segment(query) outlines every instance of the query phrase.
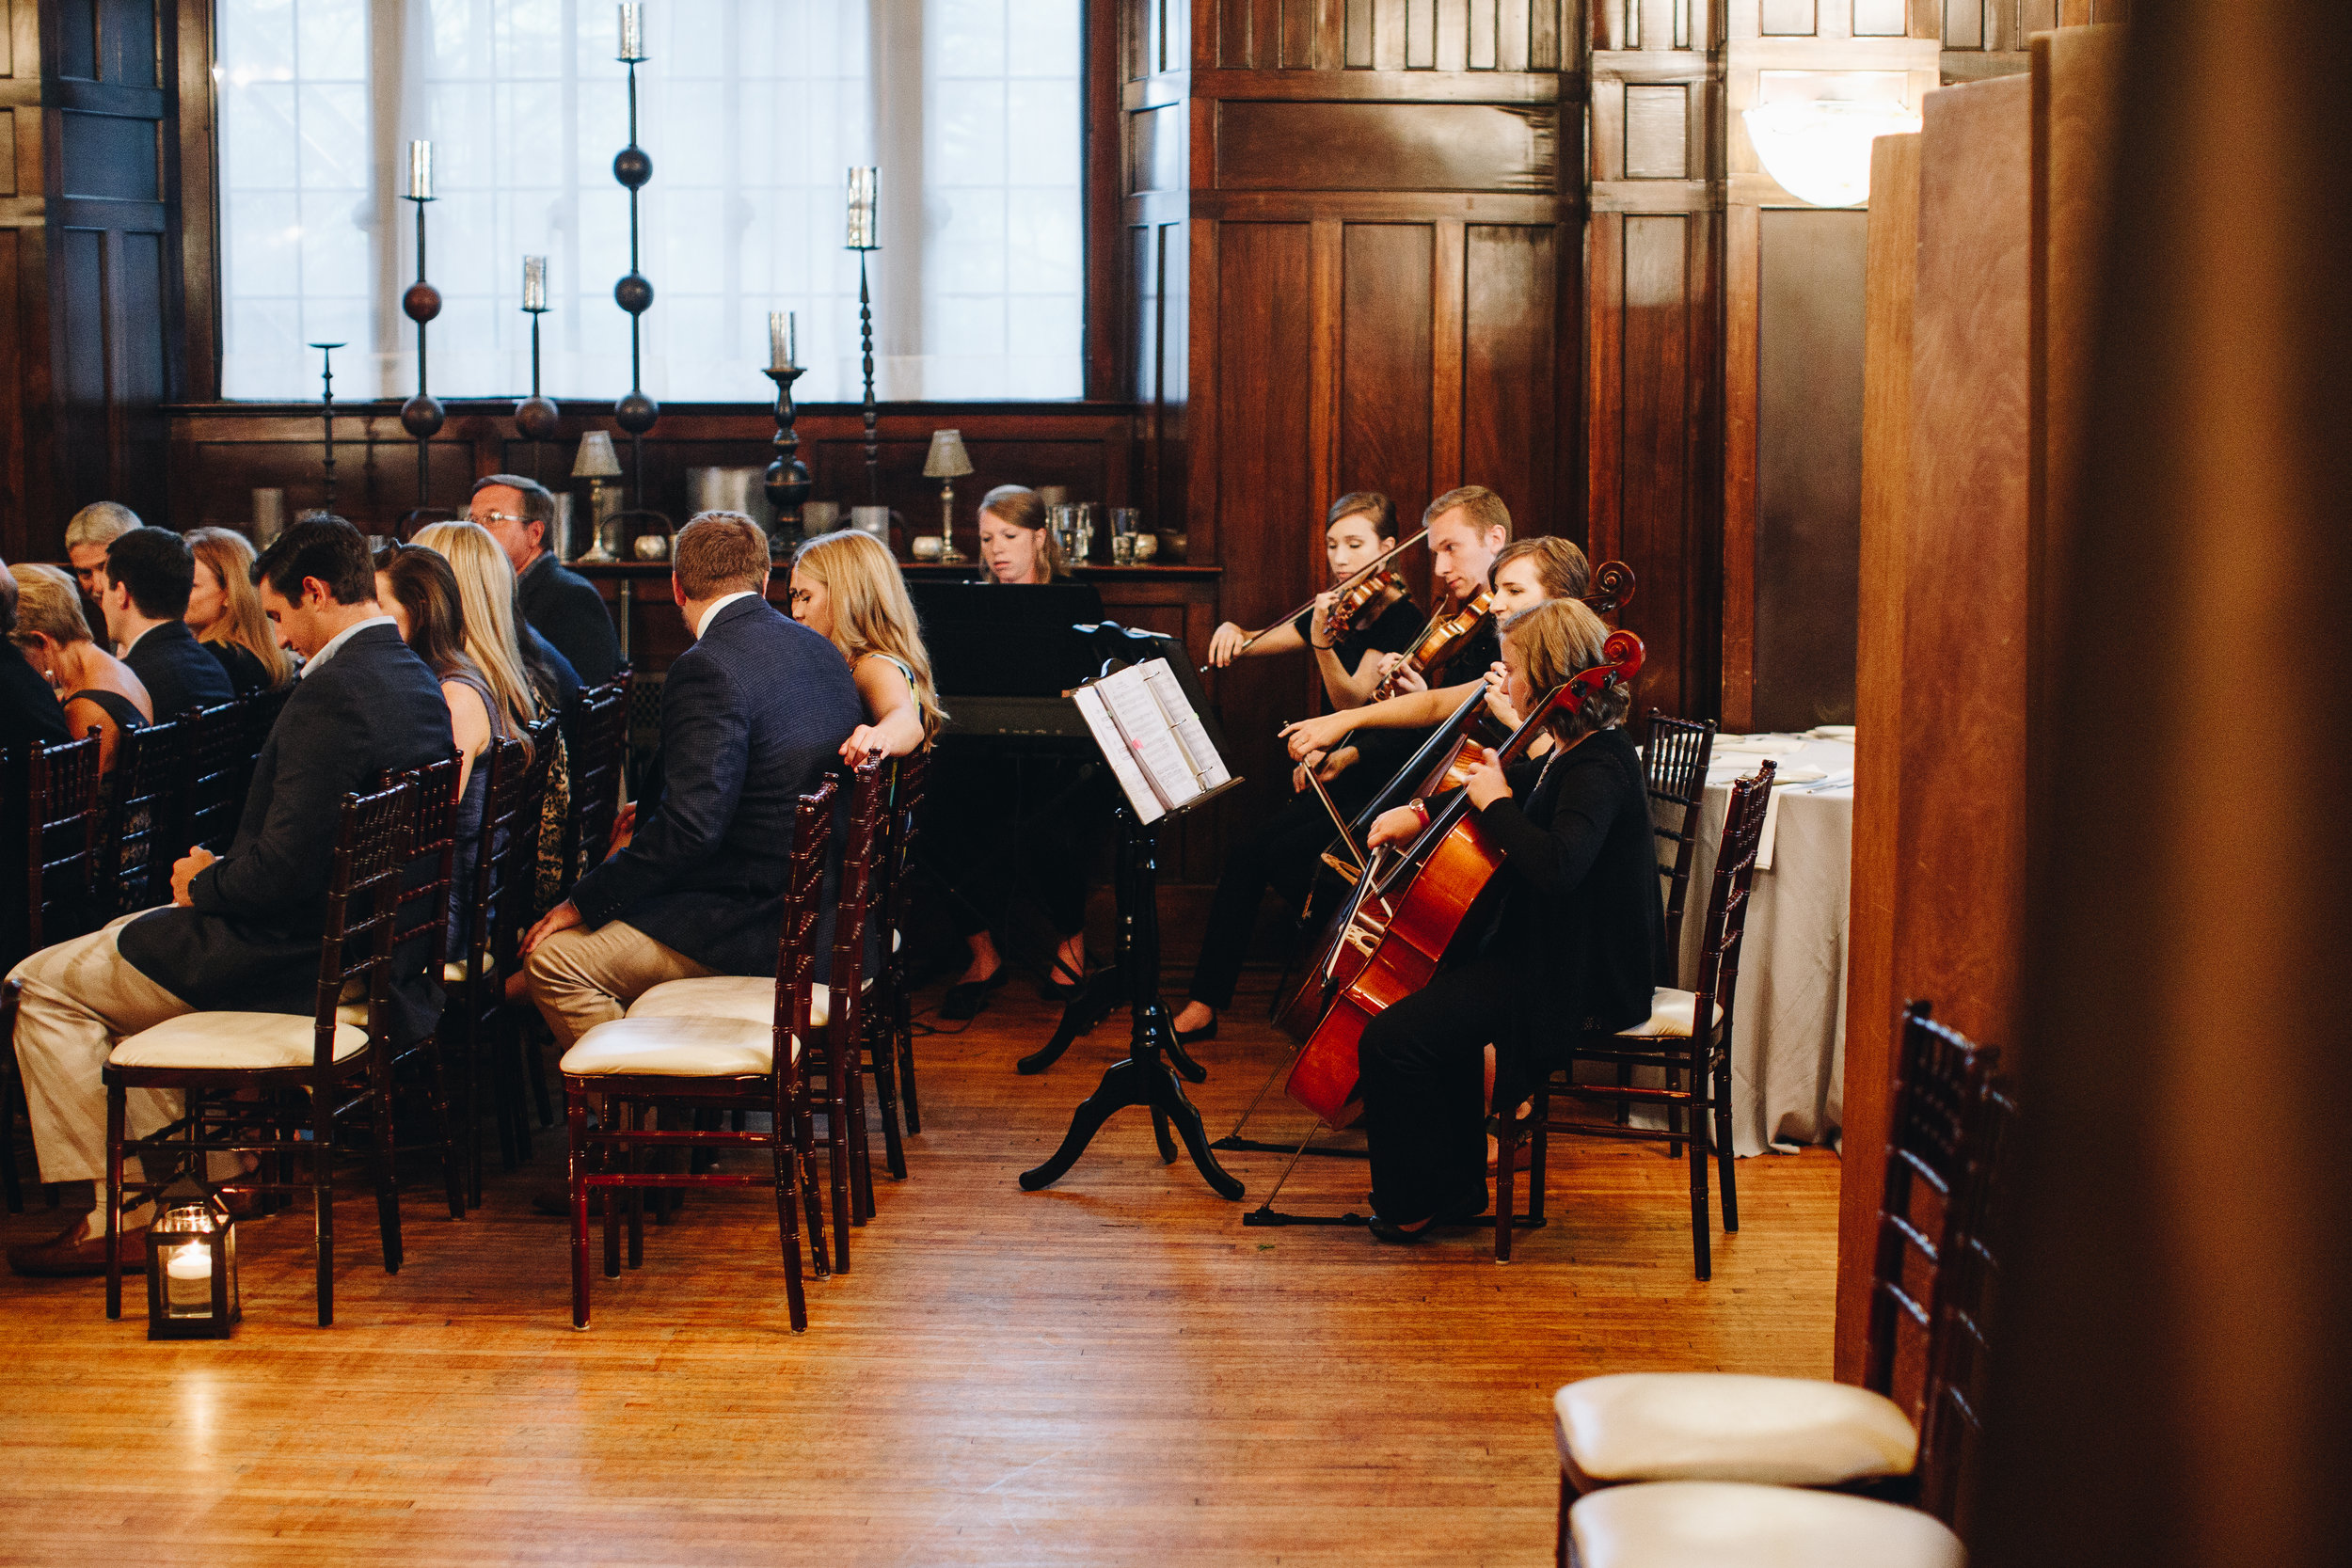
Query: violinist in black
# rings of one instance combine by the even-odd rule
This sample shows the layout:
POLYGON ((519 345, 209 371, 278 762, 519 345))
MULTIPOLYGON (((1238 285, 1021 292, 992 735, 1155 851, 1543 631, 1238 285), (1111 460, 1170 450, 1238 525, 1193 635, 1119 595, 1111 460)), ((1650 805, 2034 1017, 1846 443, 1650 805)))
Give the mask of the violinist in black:
MULTIPOLYGON (((1504 864, 1467 919, 1445 965, 1424 989, 1375 1017, 1359 1040, 1360 1090, 1372 1168, 1375 1238, 1388 1243, 1416 1240, 1430 1224, 1470 1221, 1486 1210, 1484 1047, 1497 1046, 1496 1104, 1515 1104, 1529 1095, 1586 1026, 1613 1032, 1646 1018, 1665 942, 1642 762, 1621 727, 1631 698, 1614 687, 1551 722, 1550 745, 1506 771, 1491 752, 1462 787, 1504 864)), ((1521 711, 1579 671, 1600 665, 1608 627, 1580 601, 1556 599, 1521 613, 1504 632, 1508 699, 1521 711)), ((1369 834, 1371 844, 1408 843, 1427 822, 1418 803, 1384 813, 1369 834)))
MULTIPOLYGON (((1260 827, 1232 846, 1220 879, 1187 1001, 1174 1022, 1180 1041, 1214 1038, 1216 1012, 1230 1006, 1263 892, 1271 885, 1295 906, 1303 903, 1319 854, 1334 835, 1328 812, 1299 779, 1300 792, 1260 827)), ((1211 662, 1221 667, 1239 657, 1308 646, 1315 655, 1327 694, 1336 710, 1357 708, 1371 695, 1392 658, 1409 647, 1422 630, 1422 617, 1407 596, 1390 588, 1347 628, 1329 626, 1330 593, 1296 620, 1269 629, 1253 641, 1232 622, 1219 626, 1211 645, 1211 662)), ((1366 492, 1344 496, 1330 508, 1326 526, 1327 556, 1333 582, 1339 584, 1396 546, 1395 510, 1386 496, 1366 492)), ((1348 784, 1339 809, 1350 813, 1369 803, 1380 781, 1367 778, 1348 784)))

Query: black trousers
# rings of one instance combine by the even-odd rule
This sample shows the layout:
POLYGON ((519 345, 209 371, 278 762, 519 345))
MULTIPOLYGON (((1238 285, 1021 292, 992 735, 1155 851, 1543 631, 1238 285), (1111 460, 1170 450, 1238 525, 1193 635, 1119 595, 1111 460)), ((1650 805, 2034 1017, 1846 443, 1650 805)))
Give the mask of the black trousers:
POLYGON ((1359 1043, 1359 1072, 1375 1212, 1390 1222, 1408 1225, 1442 1213, 1476 1214, 1486 1207, 1484 1048, 1506 1034, 1513 1011, 1513 995, 1525 977, 1501 958, 1482 958, 1438 974, 1424 989, 1387 1009, 1368 1025, 1359 1043))
POLYGON ((1070 788, 1083 764, 1058 756, 1002 756, 974 747, 941 760, 930 785, 930 817, 924 831, 926 844, 948 870, 959 895, 946 900, 947 913, 959 938, 1003 927, 1015 889, 1026 890, 1059 937, 1077 936, 1085 927, 1088 860, 1109 805, 1097 777, 1047 815, 1040 811, 1070 788), (1015 824, 1025 816, 1031 817, 1017 845, 1010 840, 1015 824))
MULTIPOLYGON (((1257 828, 1231 847, 1214 896, 1207 926, 1187 997, 1221 1011, 1231 1005, 1263 895, 1270 886, 1295 910, 1303 905, 1321 865, 1320 853, 1338 840, 1338 829, 1311 789, 1294 797, 1257 828)), ((1329 787, 1334 804, 1343 816, 1352 816, 1369 802, 1385 778, 1356 779, 1361 767, 1346 771, 1329 787)))

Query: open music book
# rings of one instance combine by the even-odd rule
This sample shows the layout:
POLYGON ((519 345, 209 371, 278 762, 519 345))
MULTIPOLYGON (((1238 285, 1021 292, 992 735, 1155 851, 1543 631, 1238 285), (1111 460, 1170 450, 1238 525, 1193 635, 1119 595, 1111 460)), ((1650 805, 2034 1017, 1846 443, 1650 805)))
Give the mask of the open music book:
POLYGON ((1082 684, 1071 694, 1123 789, 1138 821, 1148 825, 1233 782, 1167 659, 1153 658, 1082 684))

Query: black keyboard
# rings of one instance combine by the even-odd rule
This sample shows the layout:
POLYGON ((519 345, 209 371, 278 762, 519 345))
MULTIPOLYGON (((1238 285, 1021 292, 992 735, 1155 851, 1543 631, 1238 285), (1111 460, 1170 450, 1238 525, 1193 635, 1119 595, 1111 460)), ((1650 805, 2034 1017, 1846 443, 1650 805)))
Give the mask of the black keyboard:
POLYGON ((1074 703, 1065 697, 943 694, 940 701, 950 716, 942 738, 972 738, 1008 736, 1036 736, 1086 739, 1091 736, 1074 703))

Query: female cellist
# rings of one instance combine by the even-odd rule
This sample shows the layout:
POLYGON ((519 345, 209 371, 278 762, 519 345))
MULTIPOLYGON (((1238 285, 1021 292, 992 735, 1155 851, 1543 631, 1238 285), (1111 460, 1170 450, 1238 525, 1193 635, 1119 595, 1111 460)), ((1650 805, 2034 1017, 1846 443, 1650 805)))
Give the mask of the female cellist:
MULTIPOLYGON (((1550 721, 1553 746, 1504 771, 1490 750, 1463 786, 1483 832, 1503 854, 1503 866, 1431 983, 1372 1019, 1359 1040, 1360 1086, 1374 1185, 1371 1233, 1384 1243, 1417 1241, 1431 1225, 1469 1221, 1486 1209, 1484 1047, 1498 1047, 1497 1104, 1523 1100, 1585 1025, 1613 1032, 1646 1018, 1664 940, 1642 761, 1621 728, 1631 703, 1624 688, 1611 688, 1550 721)), ((1508 626, 1503 647, 1507 696, 1521 712, 1577 672, 1600 665, 1609 628, 1580 601, 1565 598, 1524 611, 1508 626)), ((1369 834, 1371 845, 1409 842, 1426 823, 1427 809, 1417 802, 1382 814, 1369 834)))
MULTIPOLYGON (((1295 905, 1304 899, 1319 852, 1332 838, 1330 816, 1313 794, 1299 794, 1229 849, 1186 1002, 1174 1022, 1181 1042, 1215 1037, 1216 1013, 1231 1004, 1263 894, 1271 885, 1295 905)), ((1210 653, 1211 663, 1224 667, 1234 658, 1311 645, 1327 693, 1335 707, 1353 709, 1378 682, 1389 660, 1411 644, 1422 626, 1421 613, 1401 592, 1385 590, 1367 624, 1341 631, 1330 626, 1333 594, 1320 594, 1313 609, 1290 623, 1273 627, 1243 650, 1248 634, 1230 621, 1217 628, 1210 653)), ((1384 494, 1359 491, 1343 497, 1331 506, 1326 527, 1327 558, 1335 584, 1343 581, 1396 545, 1395 508, 1384 494)), ((1351 784, 1344 810, 1361 810, 1373 798, 1370 788, 1358 795, 1351 784)))
MULTIPOLYGON (((1363 607, 1339 627, 1331 625, 1339 595, 1331 590, 1318 595, 1312 608, 1253 637, 1233 622, 1223 622, 1214 633, 1208 655, 1211 665, 1223 669, 1236 657, 1262 657, 1308 647, 1313 651, 1324 688, 1335 708, 1351 709, 1362 704, 1378 684, 1392 657, 1410 646, 1422 619, 1398 578, 1387 573, 1366 582, 1363 607)), ((1328 510, 1325 531, 1327 561, 1335 590, 1395 546, 1397 532, 1394 506, 1384 494, 1358 491, 1342 497, 1328 510)))

